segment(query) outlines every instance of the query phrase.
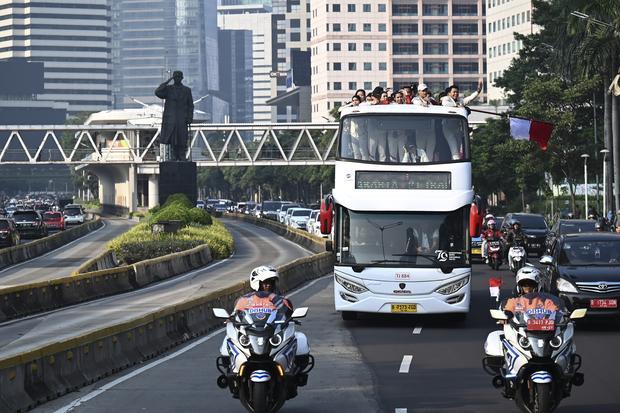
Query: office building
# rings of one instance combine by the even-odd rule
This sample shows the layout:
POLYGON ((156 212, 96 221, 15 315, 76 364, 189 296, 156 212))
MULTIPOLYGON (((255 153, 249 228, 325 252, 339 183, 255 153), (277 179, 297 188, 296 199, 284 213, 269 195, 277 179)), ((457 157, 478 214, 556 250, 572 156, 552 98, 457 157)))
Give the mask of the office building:
POLYGON ((111 48, 110 25, 111 15, 110 0, 78 0, 70 2, 54 0, 39 2, 28 0, 8 0, 3 2, 0 11, 0 60, 22 58, 32 62, 44 62, 44 90, 36 95, 39 101, 67 102, 69 115, 106 109, 111 105, 111 48))
POLYGON ((330 111, 348 101, 358 88, 370 91, 377 86, 399 88, 405 85, 422 82, 428 85, 432 92, 438 93, 451 84, 457 84, 464 93, 476 90, 478 82, 484 80, 486 71, 484 2, 480 0, 391 0, 352 0, 345 2, 334 0, 317 0, 311 2, 312 104, 312 120, 318 122, 330 119, 330 111))

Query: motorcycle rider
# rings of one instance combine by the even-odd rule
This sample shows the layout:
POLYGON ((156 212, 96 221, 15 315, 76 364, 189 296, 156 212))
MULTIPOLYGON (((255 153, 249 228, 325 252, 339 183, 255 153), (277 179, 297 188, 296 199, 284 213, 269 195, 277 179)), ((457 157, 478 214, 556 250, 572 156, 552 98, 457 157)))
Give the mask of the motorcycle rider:
MULTIPOLYGON (((250 274, 250 286, 254 291, 244 295, 238 299, 235 305, 234 312, 243 311, 253 308, 264 308, 274 311, 284 310, 288 317, 293 313, 293 307, 290 301, 284 296, 280 294, 277 285, 279 278, 278 272, 274 267, 268 266, 260 266, 253 269, 250 274)), ((303 332, 296 331, 295 335, 297 342, 297 349, 295 361, 300 368, 302 372, 309 363, 309 355, 310 351, 307 338, 303 332)), ((226 337, 220 349, 222 356, 227 357, 226 337)))
POLYGON ((496 223, 494 219, 489 219, 486 225, 487 229, 483 232, 481 236, 482 240, 482 257, 487 264, 488 262, 488 241, 496 239, 497 240, 502 240, 502 233, 496 229, 496 223))
POLYGON ((506 254, 508 254, 510 248, 514 246, 514 247, 519 246, 525 247, 525 241, 526 237, 522 230, 520 221, 516 220, 512 220, 510 224, 510 228, 508 231, 506 238, 506 254))
POLYGON ((546 310, 558 311, 560 308, 560 302, 558 298, 549 294, 542 292, 542 288, 541 283, 542 273, 538 268, 529 265, 519 269, 516 275, 516 284, 514 296, 506 300, 501 307, 505 311, 509 311, 513 313, 520 312, 533 308, 543 308, 546 310))

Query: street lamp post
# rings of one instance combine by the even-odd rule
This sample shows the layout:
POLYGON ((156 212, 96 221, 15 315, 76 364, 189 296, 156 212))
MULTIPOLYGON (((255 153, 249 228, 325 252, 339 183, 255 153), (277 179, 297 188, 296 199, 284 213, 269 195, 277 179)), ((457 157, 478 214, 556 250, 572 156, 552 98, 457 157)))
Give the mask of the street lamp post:
POLYGON ((588 207, 588 187, 587 166, 587 160, 590 156, 587 154, 582 154, 581 156, 584 160, 584 174, 585 194, 585 218, 587 219, 589 214, 588 207))
POLYGON ((608 208, 607 203, 607 173, 606 175, 607 167, 607 155, 610 151, 607 149, 603 149, 599 151, 601 152, 599 153, 603 154, 603 212, 603 217, 606 217, 607 212, 608 208))

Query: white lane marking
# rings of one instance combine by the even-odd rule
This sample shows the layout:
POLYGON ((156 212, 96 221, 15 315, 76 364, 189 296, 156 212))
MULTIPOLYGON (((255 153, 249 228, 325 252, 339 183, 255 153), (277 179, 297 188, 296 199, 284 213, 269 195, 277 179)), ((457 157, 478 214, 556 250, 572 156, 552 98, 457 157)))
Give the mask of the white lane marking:
MULTIPOLYGON (((173 353, 160 359, 148 364, 113 381, 73 401, 67 405, 53 412, 54 413, 66 413, 81 405, 81 404, 90 400, 121 383, 128 380, 165 362, 175 358, 200 345, 225 331, 225 328, 221 328, 206 336, 185 346, 173 353)), ((292 297, 302 292, 311 287, 320 281, 328 277, 333 276, 333 272, 314 280, 307 285, 289 294, 288 297, 292 297)))
POLYGON ((395 411, 395 413, 407 413, 407 408, 396 408, 395 411))
POLYGON ((43 258, 53 253, 57 253, 61 251, 67 247, 85 238, 98 232, 106 227, 106 222, 102 220, 103 225, 99 228, 72 241, 58 248, 52 250, 40 256, 31 258, 31 259, 22 262, 0 270, 0 274, 10 270, 14 269, 23 265, 27 263, 30 263, 35 260, 43 258))
POLYGON ((100 298, 95 300, 87 301, 68 306, 66 306, 45 312, 33 314, 31 315, 0 323, 0 328, 32 319, 46 316, 80 306, 84 306, 93 304, 116 297, 124 298, 143 293, 152 289, 161 287, 174 282, 178 282, 195 274, 210 269, 226 262, 232 258, 235 252, 233 251, 231 255, 225 259, 215 262, 182 275, 174 277, 164 281, 146 286, 142 288, 100 298))
POLYGON ((412 334, 417 335, 421 334, 422 328, 421 326, 418 326, 414 328, 412 334))
POLYGON ((413 356, 411 355, 404 355, 399 369, 399 373, 409 373, 410 367, 411 364, 413 360, 413 356))

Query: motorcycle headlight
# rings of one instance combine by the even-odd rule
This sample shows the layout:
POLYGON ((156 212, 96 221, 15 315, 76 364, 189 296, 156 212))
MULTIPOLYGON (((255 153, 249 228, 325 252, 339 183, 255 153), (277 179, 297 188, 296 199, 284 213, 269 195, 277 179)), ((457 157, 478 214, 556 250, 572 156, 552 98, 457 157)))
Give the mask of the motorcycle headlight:
POLYGON ((281 335, 282 334, 276 334, 269 339, 269 343, 274 347, 277 347, 282 343, 283 339, 281 335))
POLYGON ((561 336, 559 335, 557 336, 556 336, 550 341, 550 345, 551 347, 556 349, 560 347, 563 344, 563 340, 561 336))
POLYGON ((239 342, 242 346, 247 347, 250 345, 250 340, 248 336, 243 334, 240 334, 239 337, 239 342))
POLYGON ((526 349, 531 347, 531 345, 530 341, 527 337, 523 336, 520 336, 518 339, 519 344, 522 348, 526 349))
POLYGON ((577 289, 573 284, 566 280, 562 278, 558 278, 556 282, 556 286, 560 292, 575 293, 579 293, 577 289))
POLYGON ((350 281, 341 277, 337 275, 335 275, 336 282, 349 291, 358 294, 368 291, 369 290, 365 287, 352 281, 350 281))
POLYGON ((456 292, 468 284, 469 280, 469 276, 465 277, 445 285, 440 287, 435 290, 435 292, 445 295, 449 295, 456 292))

